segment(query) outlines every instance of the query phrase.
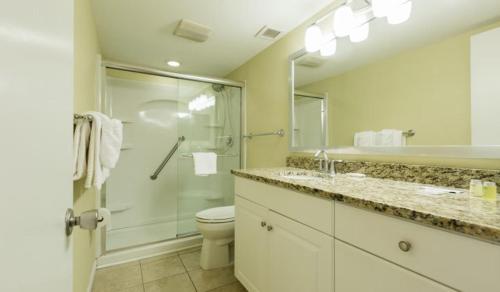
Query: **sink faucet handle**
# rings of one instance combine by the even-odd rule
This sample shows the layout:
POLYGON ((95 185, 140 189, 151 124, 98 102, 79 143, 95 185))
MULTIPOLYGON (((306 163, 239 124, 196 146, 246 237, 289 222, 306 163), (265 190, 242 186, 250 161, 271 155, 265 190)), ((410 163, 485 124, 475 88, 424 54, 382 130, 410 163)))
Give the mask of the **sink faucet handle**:
POLYGON ((315 158, 317 159, 328 160, 328 156, 326 151, 323 149, 321 149, 317 151, 314 155, 315 158))

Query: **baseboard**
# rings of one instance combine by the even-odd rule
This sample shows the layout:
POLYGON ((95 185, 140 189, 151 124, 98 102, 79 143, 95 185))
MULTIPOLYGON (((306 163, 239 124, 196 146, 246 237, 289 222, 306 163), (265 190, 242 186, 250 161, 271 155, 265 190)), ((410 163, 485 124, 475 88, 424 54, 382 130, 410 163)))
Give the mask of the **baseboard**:
POLYGON ((97 261, 94 261, 92 265, 92 267, 89 279, 88 285, 87 292, 92 292, 93 285, 94 283, 95 275, 97 267, 97 261))
POLYGON ((200 235, 193 236, 184 238, 147 245, 111 252, 102 256, 97 259, 97 267, 100 268, 111 266, 134 261, 149 257, 171 253, 173 253, 194 247, 202 246, 202 236, 200 235))

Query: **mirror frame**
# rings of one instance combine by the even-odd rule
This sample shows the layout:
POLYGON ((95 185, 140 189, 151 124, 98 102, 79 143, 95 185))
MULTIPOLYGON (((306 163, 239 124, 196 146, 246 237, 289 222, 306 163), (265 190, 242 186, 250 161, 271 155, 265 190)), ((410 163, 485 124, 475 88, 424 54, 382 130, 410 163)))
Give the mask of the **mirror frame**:
MULTIPOLYGON (((351 147, 353 146, 338 147, 328 146, 328 114, 323 116, 322 127, 324 131, 323 140, 323 145, 317 148, 297 147, 293 145, 294 135, 293 127, 294 123, 294 104, 295 88, 294 84, 295 72, 295 60, 307 54, 305 47, 291 54, 288 58, 289 68, 289 152, 300 152, 313 153, 320 149, 323 149, 332 154, 347 155, 363 155, 400 156, 423 157, 439 157, 454 158, 477 159, 500 159, 500 145, 471 146, 463 145, 449 145, 429 146, 423 145, 399 147, 351 147)), ((328 110, 328 95, 327 93, 326 107, 328 110)))

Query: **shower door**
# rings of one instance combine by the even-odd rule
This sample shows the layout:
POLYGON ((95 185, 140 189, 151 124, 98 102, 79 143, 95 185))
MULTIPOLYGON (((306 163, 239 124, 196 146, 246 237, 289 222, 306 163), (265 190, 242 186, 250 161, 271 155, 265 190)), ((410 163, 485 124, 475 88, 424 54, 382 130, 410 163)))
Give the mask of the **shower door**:
POLYGON ((112 213, 111 224, 106 231, 105 250, 109 251, 173 239, 196 232, 195 212, 211 207, 229 205, 233 203, 233 180, 230 174, 230 168, 240 168, 240 124, 241 88, 119 70, 106 69, 106 95, 104 107, 109 115, 123 121, 124 129, 124 141, 122 146, 120 159, 103 189, 101 205, 107 207, 112 213), (194 167, 192 153, 197 151, 204 152, 215 152, 218 156, 218 173, 203 177, 194 175, 194 167), (155 179, 150 178, 182 135, 185 139, 155 179))
POLYGON ((197 232, 195 214, 200 211, 209 208, 231 205, 234 203, 234 189, 233 178, 229 170, 240 167, 240 130, 241 88, 229 86, 185 80, 179 80, 178 133, 187 139, 181 145, 177 162, 178 172, 178 197, 177 201, 178 207, 178 236, 189 235, 197 232), (214 152, 217 156, 217 174, 205 176, 197 176, 194 172, 194 162, 192 152, 214 152))

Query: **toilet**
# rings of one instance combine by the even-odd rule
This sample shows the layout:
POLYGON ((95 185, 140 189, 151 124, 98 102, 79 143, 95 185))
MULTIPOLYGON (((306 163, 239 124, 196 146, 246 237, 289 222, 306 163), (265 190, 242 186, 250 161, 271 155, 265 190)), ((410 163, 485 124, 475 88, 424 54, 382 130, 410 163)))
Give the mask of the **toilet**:
POLYGON ((234 206, 235 205, 208 209, 201 211, 196 214, 197 227, 203 237, 203 241, 200 262, 201 268, 207 270, 227 266, 232 264, 232 258, 230 245, 234 240, 234 206))

